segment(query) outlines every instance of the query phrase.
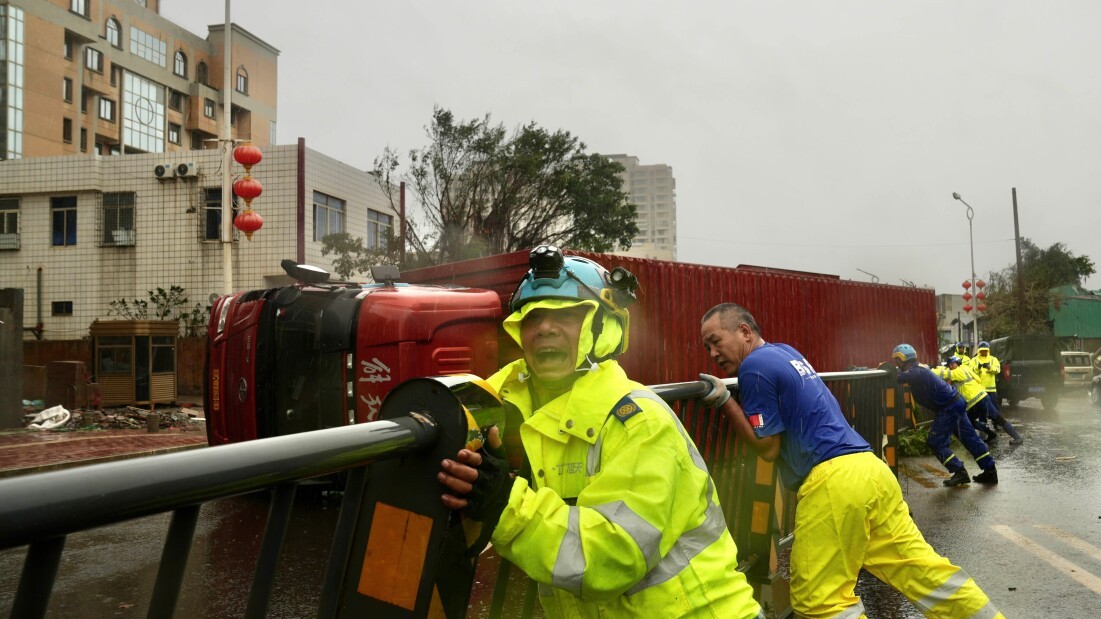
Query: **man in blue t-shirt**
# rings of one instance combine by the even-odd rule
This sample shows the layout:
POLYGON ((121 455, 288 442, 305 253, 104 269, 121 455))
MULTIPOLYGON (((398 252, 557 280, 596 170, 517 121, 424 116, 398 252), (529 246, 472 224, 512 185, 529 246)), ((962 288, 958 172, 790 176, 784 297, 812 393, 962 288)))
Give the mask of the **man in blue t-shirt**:
POLYGON ((737 376, 741 405, 729 396, 729 391, 717 377, 700 374, 714 386, 703 403, 723 409, 741 439, 748 441, 765 461, 779 460, 783 483, 797 492, 795 539, 791 555, 791 601, 794 612, 801 617, 863 617, 863 607, 854 590, 861 567, 897 588, 928 617, 957 618, 980 616, 1005 619, 978 586, 961 569, 936 553, 925 541, 910 517, 895 475, 846 420, 837 401, 807 360, 791 346, 765 343, 753 316, 739 304, 723 303, 709 310, 702 319, 701 334, 708 354, 728 376, 737 376))

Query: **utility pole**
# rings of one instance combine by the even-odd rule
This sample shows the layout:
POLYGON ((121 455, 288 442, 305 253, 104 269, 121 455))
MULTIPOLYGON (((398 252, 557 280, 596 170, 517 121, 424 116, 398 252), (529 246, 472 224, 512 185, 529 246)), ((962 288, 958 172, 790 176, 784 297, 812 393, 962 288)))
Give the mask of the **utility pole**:
POLYGON ((232 62, 231 51, 231 0, 225 0, 225 17, 223 45, 223 115, 219 143, 223 150, 221 198, 222 202, 221 217, 221 238, 223 250, 223 294, 233 294, 233 259, 232 255, 233 233, 232 155, 233 145, 231 130, 232 98, 231 93, 233 87, 231 69, 232 62))
POLYGON ((1018 210, 1016 188, 1012 188, 1013 215, 1015 238, 1016 266, 1017 312, 1018 334, 1024 334, 1025 328, 1024 297, 1022 257, 1021 239, 1019 230, 1018 210))

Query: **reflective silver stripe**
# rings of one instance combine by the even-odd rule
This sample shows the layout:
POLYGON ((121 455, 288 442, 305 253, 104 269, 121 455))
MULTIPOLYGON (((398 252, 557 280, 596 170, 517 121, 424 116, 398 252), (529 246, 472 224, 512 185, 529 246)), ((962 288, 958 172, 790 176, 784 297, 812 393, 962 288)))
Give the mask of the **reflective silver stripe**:
POLYGON ((602 450, 602 445, 605 433, 601 432, 597 439, 597 441, 588 448, 587 461, 587 475, 591 477, 600 471, 600 462, 602 450))
POLYGON ((865 609, 862 602, 858 601, 856 605, 849 607, 840 613, 837 614, 829 619, 857 619, 865 614, 865 609))
POLYGON ((650 587, 658 585, 677 576, 699 554, 722 537, 727 532, 727 526, 721 509, 715 503, 709 503, 704 522, 697 527, 682 534, 663 559, 626 593, 632 595, 650 587))
POLYGON ((993 619, 998 615, 999 611, 993 606, 992 602, 988 602, 986 605, 970 617, 967 619, 993 619))
POLYGON ((660 551, 661 533, 658 529, 637 514, 623 501, 618 501, 591 507, 596 511, 605 516, 608 520, 624 529, 631 537, 639 548, 646 561, 647 570, 652 569, 661 559, 660 551))
POLYGON ((575 507, 569 507, 568 524, 567 531, 560 545, 552 575, 552 586, 565 590, 576 596, 581 597, 583 577, 586 565, 581 543, 579 523, 580 509, 575 507))
POLYGON ((915 604, 920 609, 924 611, 931 611, 935 605, 947 601, 965 585, 970 578, 968 574, 960 569, 950 577, 943 583, 920 600, 916 601, 915 604))

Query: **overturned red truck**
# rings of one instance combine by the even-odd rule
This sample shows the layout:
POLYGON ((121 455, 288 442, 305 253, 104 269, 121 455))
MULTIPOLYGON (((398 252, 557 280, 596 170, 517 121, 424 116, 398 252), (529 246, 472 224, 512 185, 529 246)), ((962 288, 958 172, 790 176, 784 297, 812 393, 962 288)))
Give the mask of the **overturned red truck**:
MULTIPOLYGON (((207 427, 212 446, 374 420, 384 395, 408 378, 460 373, 490 374, 517 353, 498 330, 504 305, 528 266, 527 251, 406 272, 400 284, 395 273, 376 275, 376 285, 329 281, 326 272, 285 261, 283 266, 298 284, 223 296, 214 303, 208 328, 209 348, 206 397, 207 427)), ((739 302, 755 314, 766 340, 789 343, 802 352, 820 372, 878 365, 900 341, 912 344, 922 358, 934 358, 938 347, 933 290, 856 282, 833 276, 748 266, 726 268, 569 251, 593 259, 610 269, 623 266, 640 280, 639 301, 631 307, 630 346, 620 360, 631 377, 648 385, 693 380, 700 371, 714 372, 699 339, 699 319, 707 309, 723 301, 739 302)))

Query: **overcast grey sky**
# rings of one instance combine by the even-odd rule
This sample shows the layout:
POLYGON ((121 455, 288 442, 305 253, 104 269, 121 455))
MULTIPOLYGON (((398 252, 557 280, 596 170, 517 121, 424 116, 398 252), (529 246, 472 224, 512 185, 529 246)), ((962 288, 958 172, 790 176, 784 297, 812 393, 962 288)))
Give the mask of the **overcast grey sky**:
MULTIPOLYGON (((1040 3, 1028 0, 940 1, 722 2, 439 0, 385 2, 352 0, 233 0, 233 21, 279 49, 279 143, 304 137, 308 146, 365 170, 387 144, 404 152, 425 143, 424 129, 436 104, 467 120, 487 113, 510 128, 532 120, 545 128, 570 130, 595 152, 632 154, 644 164, 668 163, 677 179, 678 257, 682 261, 729 266, 748 264, 821 272, 868 282, 867 270, 883 283, 931 285, 940 293, 960 293, 971 269, 966 208, 951 197, 955 191, 974 207, 975 268, 980 277, 1014 263, 1011 187, 1017 187, 1021 235, 1044 247, 1063 241, 1072 252, 1101 262, 1101 36, 1101 3, 1091 0, 1040 3)), ((224 0, 162 0, 162 15, 205 37, 208 25, 224 22, 224 0)), ((1093 276, 1086 285, 1101 289, 1101 276, 1093 276)))

